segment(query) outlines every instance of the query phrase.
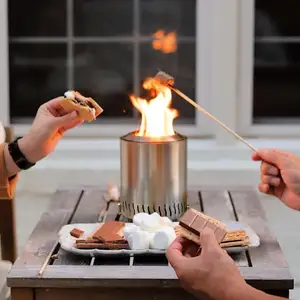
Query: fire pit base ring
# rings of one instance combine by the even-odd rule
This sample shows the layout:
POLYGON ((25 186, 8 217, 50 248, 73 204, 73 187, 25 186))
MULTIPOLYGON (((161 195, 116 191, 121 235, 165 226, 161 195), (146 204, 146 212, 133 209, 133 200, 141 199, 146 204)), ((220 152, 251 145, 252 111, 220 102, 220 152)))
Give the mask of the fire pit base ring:
POLYGON ((150 138, 138 137, 134 132, 122 137, 121 138, 121 182, 120 209, 121 213, 125 218, 132 219, 135 214, 143 212, 150 213, 156 212, 163 216, 167 217, 174 221, 178 219, 187 209, 187 137, 177 134, 163 138, 154 139, 150 138))
POLYGON ((177 221, 184 213, 187 209, 186 205, 182 203, 181 204, 177 203, 172 206, 166 206, 162 207, 158 206, 156 207, 152 207, 144 205, 136 205, 132 204, 131 207, 124 201, 120 203, 120 215, 121 215, 130 220, 132 220, 134 215, 138 213, 146 213, 150 214, 156 212, 161 216, 165 216, 169 218, 174 221, 177 221))

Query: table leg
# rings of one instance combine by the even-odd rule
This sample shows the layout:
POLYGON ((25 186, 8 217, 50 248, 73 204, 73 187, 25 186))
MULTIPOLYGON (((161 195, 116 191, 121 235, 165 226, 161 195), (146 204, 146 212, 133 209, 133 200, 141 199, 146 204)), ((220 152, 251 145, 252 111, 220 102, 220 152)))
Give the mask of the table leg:
POLYGON ((0 210, 1 214, 0 219, 0 224, 1 246, 1 251, 2 259, 14 262, 16 258, 16 241, 15 222, 14 203, 14 199, 0 199, 0 210))

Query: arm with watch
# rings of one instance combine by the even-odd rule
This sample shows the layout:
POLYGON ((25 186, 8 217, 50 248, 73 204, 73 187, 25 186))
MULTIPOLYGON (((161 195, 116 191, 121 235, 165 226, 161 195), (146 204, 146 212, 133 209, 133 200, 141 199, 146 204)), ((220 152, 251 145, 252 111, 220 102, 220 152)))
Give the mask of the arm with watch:
POLYGON ((29 132, 23 137, 17 139, 9 144, 5 143, 0 145, 0 198, 13 198, 18 173, 22 170, 26 170, 34 166, 37 162, 53 152, 58 143, 66 131, 77 126, 83 122, 75 111, 68 113, 62 108, 61 103, 64 99, 63 96, 49 101, 42 105, 39 109, 29 132))
POLYGON ((1 144, 0 147, 0 198, 12 198, 14 195, 15 186, 17 181, 17 174, 22 170, 26 170, 35 165, 35 163, 28 160, 26 156, 27 156, 26 144, 22 144, 23 140, 19 138, 12 142, 8 144, 1 144))

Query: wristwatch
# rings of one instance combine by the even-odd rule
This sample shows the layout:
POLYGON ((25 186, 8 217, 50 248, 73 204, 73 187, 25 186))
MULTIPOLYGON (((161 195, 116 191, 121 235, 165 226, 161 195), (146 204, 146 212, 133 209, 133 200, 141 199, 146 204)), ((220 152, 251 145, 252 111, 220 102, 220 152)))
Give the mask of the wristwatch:
POLYGON ((22 170, 26 170, 30 168, 35 165, 35 163, 31 163, 25 156, 20 149, 18 144, 18 140, 21 138, 19 137, 12 142, 8 144, 8 150, 13 160, 18 167, 22 170))

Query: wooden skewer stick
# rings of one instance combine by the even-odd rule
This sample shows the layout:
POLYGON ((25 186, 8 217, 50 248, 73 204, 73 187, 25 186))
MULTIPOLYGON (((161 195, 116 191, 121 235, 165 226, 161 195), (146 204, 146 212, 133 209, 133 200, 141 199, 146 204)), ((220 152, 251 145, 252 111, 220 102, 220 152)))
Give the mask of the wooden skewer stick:
POLYGON ((42 276, 45 270, 48 265, 49 261, 52 259, 54 250, 55 250, 58 244, 58 241, 56 241, 56 242, 52 248, 50 252, 46 258, 43 264, 40 269, 39 273, 37 274, 40 276, 42 276))
POLYGON ((255 152, 257 152, 257 150, 250 144, 235 132, 208 112, 203 108, 179 90, 169 85, 168 87, 171 89, 188 102, 200 111, 206 115, 221 126, 222 127, 229 132, 246 145, 250 148, 255 152))

